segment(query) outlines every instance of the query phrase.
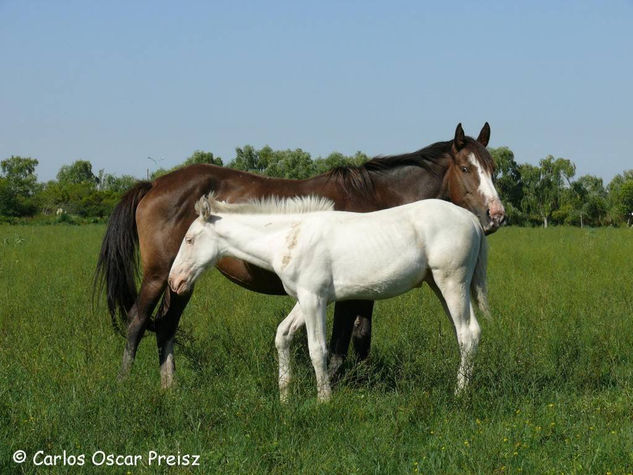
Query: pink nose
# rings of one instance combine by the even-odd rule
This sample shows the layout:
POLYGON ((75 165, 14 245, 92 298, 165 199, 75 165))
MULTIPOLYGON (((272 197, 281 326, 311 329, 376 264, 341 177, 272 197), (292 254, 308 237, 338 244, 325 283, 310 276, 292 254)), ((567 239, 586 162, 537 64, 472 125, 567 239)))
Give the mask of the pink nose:
POLYGON ((496 225, 500 225, 504 221, 505 217, 505 210, 500 200, 495 200, 489 205, 488 213, 491 219, 496 225))
POLYGON ((178 293, 178 292, 184 283, 184 282, 183 278, 170 276, 168 280, 168 283, 170 287, 174 292, 178 293))
POLYGON ((168 284, 172 291, 180 295, 181 295, 188 291, 189 285, 186 274, 181 273, 175 277, 171 275, 168 279, 168 284))

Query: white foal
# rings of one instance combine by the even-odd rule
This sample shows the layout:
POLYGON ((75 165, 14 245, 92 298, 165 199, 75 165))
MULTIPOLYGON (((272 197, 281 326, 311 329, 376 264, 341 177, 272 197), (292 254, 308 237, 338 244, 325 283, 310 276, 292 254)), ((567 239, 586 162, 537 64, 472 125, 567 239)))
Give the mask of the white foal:
POLYGON ((279 383, 281 400, 287 400, 291 375, 289 346, 296 329, 306 326, 310 355, 316 375, 319 401, 329 399, 331 392, 327 370, 326 307, 330 302, 349 299, 377 300, 396 296, 421 285, 425 280, 433 288, 454 326, 461 354, 456 392, 465 389, 472 371, 472 358, 480 338, 480 330, 471 302, 471 290, 482 311, 487 312, 486 272, 487 260, 487 243, 479 221, 472 213, 448 202, 430 199, 371 213, 356 213, 333 211, 333 204, 325 199, 313 197, 234 204, 219 202, 211 196, 200 199, 196 206, 199 215, 187 232, 169 274, 169 284, 176 293, 187 292, 204 269, 214 266, 221 257, 232 256, 274 272, 279 276, 287 293, 297 299, 297 304, 278 328, 275 341, 279 356, 279 383))

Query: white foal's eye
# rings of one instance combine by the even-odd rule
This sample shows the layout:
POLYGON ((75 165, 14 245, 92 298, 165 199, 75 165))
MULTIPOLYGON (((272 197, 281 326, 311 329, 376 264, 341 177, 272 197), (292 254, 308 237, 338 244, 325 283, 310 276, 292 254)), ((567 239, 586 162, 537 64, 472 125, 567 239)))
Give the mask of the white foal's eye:
POLYGON ((193 239, 194 238, 187 236, 185 238, 185 243, 189 245, 193 244, 193 239))

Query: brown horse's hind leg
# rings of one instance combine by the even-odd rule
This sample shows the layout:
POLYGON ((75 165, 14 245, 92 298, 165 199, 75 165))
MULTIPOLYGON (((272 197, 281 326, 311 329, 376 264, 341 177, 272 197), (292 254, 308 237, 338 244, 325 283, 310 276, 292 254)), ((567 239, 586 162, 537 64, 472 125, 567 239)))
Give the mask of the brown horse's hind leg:
POLYGON ((371 319, 373 308, 373 301, 350 300, 335 303, 334 318, 332 336, 330 344, 330 348, 331 358, 329 364, 329 373, 332 377, 339 369, 346 357, 350 341, 353 338, 355 350, 360 361, 368 357, 371 340, 371 319))
POLYGON ((129 323, 127 331, 127 341, 123 356, 120 378, 126 377, 129 373, 133 364, 138 346, 146 328, 149 322, 149 319, 166 285, 166 279, 155 278, 151 279, 144 278, 139 291, 139 294, 134 305, 129 312, 129 323))
POLYGON ((191 292, 185 295, 179 295, 173 292, 168 288, 165 292, 164 299, 159 313, 155 322, 156 338, 158 349, 161 379, 161 388, 169 388, 173 384, 174 370, 175 372, 174 349, 175 335, 177 330, 180 318, 191 296, 191 292))
POLYGON ((357 355, 360 360, 363 360, 367 358, 369 354, 371 343, 372 315, 374 303, 373 301, 356 301, 357 306, 355 308, 356 319, 354 321, 354 329, 352 335, 352 341, 357 355))

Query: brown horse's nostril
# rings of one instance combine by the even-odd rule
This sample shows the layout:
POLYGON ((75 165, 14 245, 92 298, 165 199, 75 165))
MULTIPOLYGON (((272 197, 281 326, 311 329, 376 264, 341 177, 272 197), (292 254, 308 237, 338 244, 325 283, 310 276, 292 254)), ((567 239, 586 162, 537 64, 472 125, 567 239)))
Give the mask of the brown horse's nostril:
POLYGON ((506 216, 504 212, 498 212, 490 216, 490 220, 494 222, 496 226, 500 226, 505 222, 507 217, 506 216))

